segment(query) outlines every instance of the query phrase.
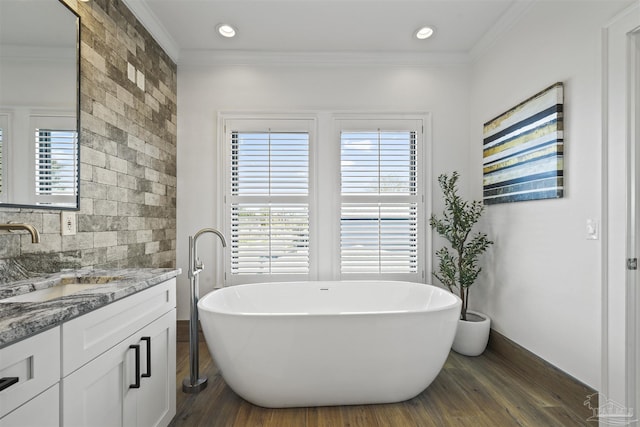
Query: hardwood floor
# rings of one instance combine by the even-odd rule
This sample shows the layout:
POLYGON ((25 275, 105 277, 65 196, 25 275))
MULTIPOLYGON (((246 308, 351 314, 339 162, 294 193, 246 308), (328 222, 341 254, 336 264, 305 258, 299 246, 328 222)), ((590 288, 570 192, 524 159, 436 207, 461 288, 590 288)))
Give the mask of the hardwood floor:
POLYGON ((200 359, 200 373, 209 377, 208 387, 198 394, 190 395, 181 392, 182 380, 189 375, 188 356, 188 342, 177 342, 177 414, 170 426, 271 427, 339 427, 414 426, 418 427, 439 426, 484 426, 495 427, 518 426, 548 427, 557 426, 597 426, 596 422, 586 421, 593 413, 582 403, 588 396, 570 402, 562 394, 562 388, 558 388, 556 383, 545 384, 544 373, 534 378, 521 370, 513 367, 496 353, 488 350, 480 357, 465 357, 452 352, 440 374, 426 390, 412 400, 395 404, 283 409, 270 409, 254 406, 236 395, 224 382, 210 356, 205 344, 201 340, 200 359))

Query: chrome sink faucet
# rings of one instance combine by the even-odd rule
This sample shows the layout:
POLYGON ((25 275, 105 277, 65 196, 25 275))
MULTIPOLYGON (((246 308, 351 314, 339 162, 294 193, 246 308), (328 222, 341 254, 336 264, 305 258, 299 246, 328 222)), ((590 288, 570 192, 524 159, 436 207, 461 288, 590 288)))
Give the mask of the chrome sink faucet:
POLYGON ((28 231, 31 235, 32 239, 32 243, 40 243, 40 235, 37 229, 32 225, 24 223, 7 223, 5 224, 0 224, 0 230, 14 231, 19 230, 24 230, 28 231))

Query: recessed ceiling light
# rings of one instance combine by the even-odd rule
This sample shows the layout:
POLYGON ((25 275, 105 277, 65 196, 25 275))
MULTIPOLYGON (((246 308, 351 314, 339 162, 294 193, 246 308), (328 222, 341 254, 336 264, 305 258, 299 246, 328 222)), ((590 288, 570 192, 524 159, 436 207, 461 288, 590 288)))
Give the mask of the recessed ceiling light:
POLYGON ((417 39, 422 40, 426 39, 432 36, 434 32, 434 29, 430 27, 426 26, 421 28, 416 31, 415 36, 417 39))
POLYGON ((233 38, 236 34, 236 29, 230 25, 226 24, 218 24, 217 29, 218 33, 224 37, 229 38, 233 38))

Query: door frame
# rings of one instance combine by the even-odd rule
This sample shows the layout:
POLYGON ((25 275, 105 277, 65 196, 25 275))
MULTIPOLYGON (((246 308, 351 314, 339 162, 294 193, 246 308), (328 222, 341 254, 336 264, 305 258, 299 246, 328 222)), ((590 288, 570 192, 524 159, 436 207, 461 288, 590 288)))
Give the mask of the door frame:
MULTIPOLYGON (((603 220, 602 319, 600 408, 605 408, 608 403, 634 410, 632 425, 637 425, 640 391, 638 393, 640 365, 637 361, 640 350, 640 301, 640 292, 636 292, 638 279, 638 270, 626 270, 626 259, 640 257, 638 231, 639 222, 635 220, 639 205, 637 194, 640 182, 640 150, 635 147, 638 106, 638 85, 636 80, 640 74, 638 63, 636 43, 640 43, 640 3, 637 2, 618 15, 602 29, 602 82, 603 96, 602 137, 603 197, 602 214, 603 220)), ((600 426, 609 425, 605 416, 599 416, 600 426)))

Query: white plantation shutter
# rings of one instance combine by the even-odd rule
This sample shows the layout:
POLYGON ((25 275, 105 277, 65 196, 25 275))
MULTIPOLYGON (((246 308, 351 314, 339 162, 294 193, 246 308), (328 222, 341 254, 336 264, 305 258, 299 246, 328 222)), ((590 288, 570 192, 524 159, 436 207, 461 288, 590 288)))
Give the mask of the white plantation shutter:
POLYGON ((417 269, 417 205, 413 203, 396 204, 388 203, 352 204, 344 203, 341 210, 341 273, 415 273, 417 269))
POLYGON ((410 131, 402 132, 396 131, 388 132, 378 130, 374 132, 341 132, 341 189, 343 195, 355 194, 359 195, 376 194, 394 194, 415 195, 417 191, 416 174, 416 133, 410 131))
POLYGON ((232 260, 231 269, 233 274, 287 274, 294 273, 307 274, 309 269, 309 214, 307 205, 279 204, 245 204, 232 204, 232 260))
POLYGON ((59 116, 32 116, 32 120, 35 149, 34 168, 34 186, 35 202, 39 205, 46 205, 50 204, 76 206, 79 192, 79 179, 78 134, 75 129, 77 124, 74 118, 59 116))
POLYGON ((309 274, 309 132, 279 131, 267 129, 250 131, 230 130, 230 183, 231 271, 232 275, 309 274))
POLYGON ((420 190, 418 186, 417 130, 389 130, 378 129, 366 131, 341 131, 341 207, 340 230, 340 262, 342 274, 418 274, 419 214, 420 190))
POLYGON ((36 129, 35 136, 35 153, 36 195, 59 196, 76 196, 78 176, 77 139, 77 133, 73 130, 40 129, 36 129))
POLYGON ((232 195, 237 196, 308 195, 309 191, 309 175, 308 171, 309 155, 309 133, 285 132, 239 132, 235 131, 231 133, 232 171, 232 195))

